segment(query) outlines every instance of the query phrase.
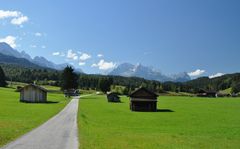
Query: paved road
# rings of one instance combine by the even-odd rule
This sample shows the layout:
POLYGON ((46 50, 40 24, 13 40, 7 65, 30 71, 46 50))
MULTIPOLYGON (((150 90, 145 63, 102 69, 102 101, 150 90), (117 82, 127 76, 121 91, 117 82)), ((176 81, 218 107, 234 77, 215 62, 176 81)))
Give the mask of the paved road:
MULTIPOLYGON (((11 143, 7 145, 0 149, 78 149, 79 144, 78 141, 77 115, 78 107, 78 101, 79 97, 74 97, 70 102, 60 113, 55 116, 39 127, 30 132, 11 143)), ((87 96, 89 95, 85 95, 83 96, 87 96)))

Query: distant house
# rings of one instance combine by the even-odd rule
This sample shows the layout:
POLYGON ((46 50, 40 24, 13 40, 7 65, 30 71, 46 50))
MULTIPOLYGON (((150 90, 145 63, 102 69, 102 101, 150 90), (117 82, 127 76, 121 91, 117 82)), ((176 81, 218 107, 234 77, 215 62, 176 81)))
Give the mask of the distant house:
POLYGON ((120 96, 119 98, 118 94, 110 92, 111 93, 107 93, 107 96, 108 102, 120 102, 120 96))
POLYGON ((68 90, 64 90, 64 93, 65 97, 75 96, 79 96, 80 94, 79 90, 74 89, 70 89, 68 90))
POLYGON ((218 95, 217 91, 208 91, 201 89, 200 89, 197 95, 199 97, 218 97, 218 95))
POLYGON ((140 88, 133 92, 130 96, 130 109, 133 111, 157 111, 157 99, 158 95, 153 92, 150 91, 145 88, 141 87, 143 88, 140 88))
POLYGON ((47 90, 45 88, 38 86, 34 84, 30 84, 28 85, 27 85, 20 89, 20 101, 22 102, 26 102, 39 103, 46 102, 47 100, 47 90))

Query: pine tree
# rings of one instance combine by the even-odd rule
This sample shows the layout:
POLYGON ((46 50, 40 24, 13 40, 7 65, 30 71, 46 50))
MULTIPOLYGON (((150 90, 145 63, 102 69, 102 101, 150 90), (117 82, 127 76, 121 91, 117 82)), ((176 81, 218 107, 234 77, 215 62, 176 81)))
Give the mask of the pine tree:
POLYGON ((231 93, 235 94, 240 92, 240 83, 237 83, 233 85, 232 88, 231 93))
POLYGON ((0 87, 6 87, 7 83, 6 84, 6 79, 5 74, 2 68, 1 67, 0 65, 0 87))
POLYGON ((73 89, 77 89, 78 87, 78 76, 74 71, 74 70, 71 66, 67 66, 63 71, 61 78, 61 89, 64 90, 73 89))
POLYGON ((113 79, 111 78, 100 78, 98 83, 98 87, 103 93, 107 93, 109 90, 110 92, 111 86, 113 83, 113 79))

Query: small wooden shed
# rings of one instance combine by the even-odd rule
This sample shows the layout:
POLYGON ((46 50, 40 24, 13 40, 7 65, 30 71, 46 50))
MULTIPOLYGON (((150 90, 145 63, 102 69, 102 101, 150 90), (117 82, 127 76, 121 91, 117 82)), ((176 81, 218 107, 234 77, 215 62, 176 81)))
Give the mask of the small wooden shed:
POLYGON ((25 102, 40 103, 47 102, 47 90, 45 88, 38 86, 34 84, 31 84, 27 85, 22 88, 21 87, 20 94, 20 100, 21 102, 25 102))
POLYGON ((77 96, 81 95, 80 94, 79 90, 75 89, 67 89, 69 90, 64 90, 64 93, 65 97, 77 96))
POLYGON ((200 89, 197 95, 199 97, 218 97, 217 91, 215 91, 211 90, 211 92, 209 89, 209 91, 202 89, 200 89))
POLYGON ((147 111, 152 112, 157 111, 157 99, 158 95, 151 91, 147 89, 142 87, 133 92, 130 96, 130 109, 133 111, 147 111))
POLYGON ((120 102, 120 98, 117 93, 109 92, 111 93, 107 93, 107 96, 108 102, 120 102))

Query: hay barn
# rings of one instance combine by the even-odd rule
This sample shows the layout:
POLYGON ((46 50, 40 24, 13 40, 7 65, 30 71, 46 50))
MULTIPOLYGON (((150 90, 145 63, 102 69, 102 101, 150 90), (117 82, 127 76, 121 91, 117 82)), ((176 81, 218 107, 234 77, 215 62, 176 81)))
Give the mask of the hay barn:
POLYGON ((47 102, 47 90, 45 88, 38 86, 34 84, 31 84, 27 85, 22 88, 21 87, 20 94, 20 100, 21 102, 25 102, 40 103, 47 102))
POLYGON ((108 93, 107 96, 108 102, 122 102, 120 100, 120 96, 119 98, 118 94, 114 93, 110 92, 112 93, 108 93))
POLYGON ((151 112, 157 111, 157 99, 158 95, 153 92, 148 90, 148 89, 142 87, 133 92, 130 96, 130 109, 133 111, 147 111, 151 112))
POLYGON ((197 95, 199 97, 214 97, 214 98, 218 97, 218 95, 216 91, 207 91, 203 89, 200 89, 197 95))

